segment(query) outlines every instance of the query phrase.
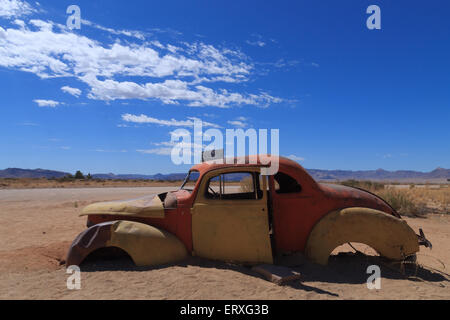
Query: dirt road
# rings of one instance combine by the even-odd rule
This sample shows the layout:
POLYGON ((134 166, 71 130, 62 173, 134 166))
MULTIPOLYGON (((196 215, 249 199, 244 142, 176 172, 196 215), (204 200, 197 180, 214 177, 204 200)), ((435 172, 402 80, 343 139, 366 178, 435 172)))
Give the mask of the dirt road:
MULTIPOLYGON (((137 268, 128 260, 87 263, 82 269, 81 280, 81 290, 68 290, 66 286, 67 274, 60 262, 64 257, 70 243, 78 233, 85 228, 85 218, 78 217, 81 207, 93 202, 140 197, 152 193, 173 190, 173 187, 148 187, 142 188, 39 189, 21 190, 0 190, 0 298, 25 299, 242 299, 450 299, 449 269, 450 265, 450 215, 431 215, 425 219, 406 219, 416 231, 421 226, 435 247, 431 251, 422 247, 417 260, 421 265, 414 280, 405 278, 398 272, 381 265, 382 281, 380 290, 369 290, 366 285, 368 265, 381 263, 377 257, 342 253, 331 257, 329 267, 320 267, 303 261, 294 268, 302 274, 302 280, 281 286, 267 282, 249 269, 245 267, 193 258, 178 264, 156 268, 137 268)), ((336 252, 352 251, 348 246, 339 248, 336 252)))

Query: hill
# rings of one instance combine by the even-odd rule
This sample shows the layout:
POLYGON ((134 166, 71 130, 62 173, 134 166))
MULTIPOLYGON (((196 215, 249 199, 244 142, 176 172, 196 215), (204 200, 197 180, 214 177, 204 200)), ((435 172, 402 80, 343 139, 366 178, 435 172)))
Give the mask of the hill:
POLYGON ((50 170, 40 169, 28 169, 12 168, 8 168, 4 170, 0 170, 0 178, 59 178, 68 175, 68 173, 64 172, 50 170))

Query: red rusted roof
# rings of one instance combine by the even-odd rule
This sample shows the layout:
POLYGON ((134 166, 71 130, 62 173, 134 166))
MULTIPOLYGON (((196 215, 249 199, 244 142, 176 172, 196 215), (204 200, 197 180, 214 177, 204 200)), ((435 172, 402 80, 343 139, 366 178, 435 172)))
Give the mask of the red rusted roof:
MULTIPOLYGON (((230 167, 252 167, 257 166, 270 167, 270 161, 267 165, 266 162, 270 159, 271 155, 252 155, 250 156, 241 157, 227 158, 224 162, 226 163, 215 163, 212 161, 203 162, 192 167, 191 170, 197 170, 202 173, 215 169, 230 167)), ((286 157, 278 156, 279 166, 280 169, 284 169, 283 171, 299 170, 306 171, 303 167, 296 162, 286 157)))

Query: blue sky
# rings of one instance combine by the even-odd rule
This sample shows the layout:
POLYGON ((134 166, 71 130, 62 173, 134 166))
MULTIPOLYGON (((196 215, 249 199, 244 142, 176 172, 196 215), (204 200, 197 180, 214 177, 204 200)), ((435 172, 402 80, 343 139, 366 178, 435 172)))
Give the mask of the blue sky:
POLYGON ((359 170, 383 168, 389 170, 407 169, 429 171, 437 167, 450 167, 450 3, 446 1, 117 1, 39 1, 0 0, 0 149, 0 167, 42 168, 69 171, 154 174, 186 171, 189 166, 175 166, 165 151, 172 131, 178 128, 188 128, 193 118, 198 118, 224 130, 230 128, 280 129, 280 154, 296 159, 306 168, 359 170), (72 4, 79 5, 83 22, 80 30, 68 30, 66 8, 72 4), (381 7, 381 30, 368 30, 366 9, 371 3, 381 7))

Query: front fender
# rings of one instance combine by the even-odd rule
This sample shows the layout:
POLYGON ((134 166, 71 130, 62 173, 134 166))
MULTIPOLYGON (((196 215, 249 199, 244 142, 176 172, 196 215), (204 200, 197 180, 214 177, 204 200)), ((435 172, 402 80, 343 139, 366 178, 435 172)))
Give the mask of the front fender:
POLYGON ((188 253, 183 243, 175 236, 168 232, 143 223, 119 220, 97 224, 87 229, 78 235, 70 247, 66 261, 66 266, 75 265, 80 265, 83 260, 91 253, 99 248, 108 247, 117 247, 127 252, 130 256, 135 264, 139 266, 146 266, 157 265, 179 261, 187 257, 188 253))
POLYGON ((312 261, 319 264, 326 265, 331 252, 337 247, 348 242, 356 242, 363 243, 370 246, 378 252, 381 256, 394 260, 402 260, 411 255, 419 251, 419 244, 418 237, 408 224, 403 220, 381 211, 365 208, 353 207, 334 211, 324 216, 313 228, 308 238, 305 251, 306 256, 312 261))

